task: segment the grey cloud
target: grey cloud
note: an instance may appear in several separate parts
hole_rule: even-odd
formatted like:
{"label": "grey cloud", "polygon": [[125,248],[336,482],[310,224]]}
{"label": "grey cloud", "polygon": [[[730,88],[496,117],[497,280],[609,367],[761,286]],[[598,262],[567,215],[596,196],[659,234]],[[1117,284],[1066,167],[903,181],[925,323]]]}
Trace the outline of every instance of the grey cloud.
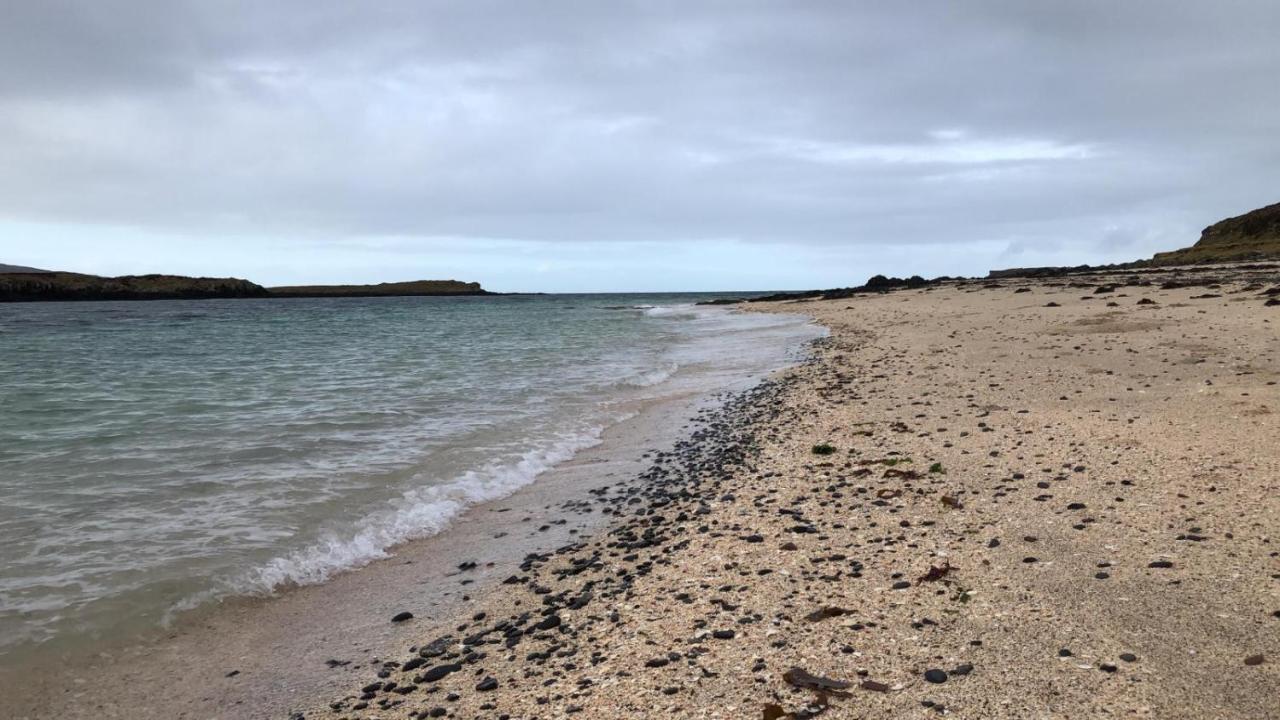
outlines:
{"label": "grey cloud", "polygon": [[1273,48],[1280,6],[1270,2],[831,2],[439,3],[59,1],[10,4],[0,34],[0,220],[135,226],[193,238],[246,233],[337,243],[380,236],[545,242],[730,241],[857,248],[872,263],[891,246],[953,247],[1004,244],[1010,254],[1079,253],[1081,262],[1143,252],[1231,212],[1273,201],[1280,168],[1280,54]]}

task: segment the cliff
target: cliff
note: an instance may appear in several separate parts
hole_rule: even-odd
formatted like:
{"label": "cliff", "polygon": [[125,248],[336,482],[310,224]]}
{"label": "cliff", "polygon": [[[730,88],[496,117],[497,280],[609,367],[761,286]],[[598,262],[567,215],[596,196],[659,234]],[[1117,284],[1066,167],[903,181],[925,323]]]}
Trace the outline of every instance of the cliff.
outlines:
{"label": "cliff", "polygon": [[370,285],[331,285],[271,287],[269,291],[272,297],[373,297],[396,296],[460,296],[493,294],[482,289],[479,283],[450,280],[421,280],[416,281],[385,283]]}
{"label": "cliff", "polygon": [[0,274],[0,302],[118,300],[145,300],[266,297],[270,294],[265,288],[245,280],[234,278],[196,278],[158,274],[109,278],[75,273],[38,271]]}
{"label": "cliff", "polygon": [[1223,220],[1204,229],[1200,239],[1191,247],[1164,253],[1157,253],[1151,261],[1153,265],[1174,265],[1280,259],[1280,202],[1242,215]]}

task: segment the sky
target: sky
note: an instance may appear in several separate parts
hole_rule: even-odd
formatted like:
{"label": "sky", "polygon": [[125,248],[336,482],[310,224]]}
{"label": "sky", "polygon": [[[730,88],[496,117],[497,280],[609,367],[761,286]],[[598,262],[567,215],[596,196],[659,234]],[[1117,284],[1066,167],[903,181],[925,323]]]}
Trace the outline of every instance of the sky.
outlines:
{"label": "sky", "polygon": [[1280,4],[1272,0],[982,0],[707,2],[328,0],[0,0],[0,262],[110,275],[152,272],[248,278],[265,285],[459,278],[499,291],[599,291],[800,289],[857,285],[873,274],[979,275],[998,267],[1126,261],[1194,243],[1204,225],[1280,200]]}

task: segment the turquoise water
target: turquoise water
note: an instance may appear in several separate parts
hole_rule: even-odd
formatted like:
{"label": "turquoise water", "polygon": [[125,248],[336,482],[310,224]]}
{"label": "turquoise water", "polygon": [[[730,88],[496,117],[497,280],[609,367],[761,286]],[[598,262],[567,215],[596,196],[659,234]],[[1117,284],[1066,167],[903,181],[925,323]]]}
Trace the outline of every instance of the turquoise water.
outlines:
{"label": "turquoise water", "polygon": [[431,298],[244,300],[0,305],[0,658],[43,644],[76,647],[121,626],[161,625],[178,612],[227,595],[268,593],[285,585],[316,582],[383,556],[396,543],[442,531],[468,505],[507,494],[598,439],[603,429],[626,416],[629,402],[669,390],[674,382],[705,389],[780,365],[818,330],[801,319],[689,305],[704,294]]}

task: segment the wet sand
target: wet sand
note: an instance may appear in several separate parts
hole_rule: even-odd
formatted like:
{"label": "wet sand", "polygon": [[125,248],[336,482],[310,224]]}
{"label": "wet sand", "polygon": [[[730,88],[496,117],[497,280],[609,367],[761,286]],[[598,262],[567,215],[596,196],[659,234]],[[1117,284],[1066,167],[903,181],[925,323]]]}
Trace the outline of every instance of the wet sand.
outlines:
{"label": "wet sand", "polygon": [[808,363],[738,397],[635,480],[593,498],[609,527],[553,552],[533,552],[503,584],[450,618],[415,623],[413,648],[362,669],[358,681],[302,710],[306,718],[543,718],[556,717],[856,718],[1280,717],[1280,386],[1280,312],[1262,292],[1280,285],[1280,271],[1272,270],[979,282],[837,300],[790,303],[760,309],[808,313],[833,330]]}

